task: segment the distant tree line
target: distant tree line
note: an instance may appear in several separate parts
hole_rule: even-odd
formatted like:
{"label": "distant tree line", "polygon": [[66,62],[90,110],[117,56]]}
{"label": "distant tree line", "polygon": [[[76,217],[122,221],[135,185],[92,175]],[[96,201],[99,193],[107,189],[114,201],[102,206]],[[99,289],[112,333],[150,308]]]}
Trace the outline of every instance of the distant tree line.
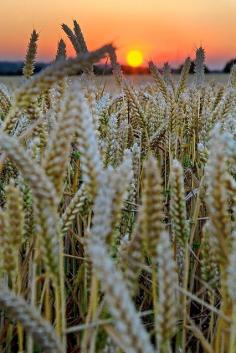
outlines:
{"label": "distant tree line", "polygon": [[230,73],[231,69],[234,64],[236,64],[236,57],[235,59],[231,59],[231,60],[227,62],[223,70],[224,73]]}
{"label": "distant tree line", "polygon": [[[5,76],[17,76],[22,75],[23,65],[24,67],[24,62],[20,61],[13,62],[11,61],[0,61],[0,75]],[[40,71],[48,65],[47,63],[41,63],[39,62],[35,64],[35,71],[36,73]]]}
{"label": "distant tree line", "polygon": [[[0,61],[0,76],[18,76],[22,75],[23,64],[24,65],[23,61]],[[123,64],[122,68],[124,73],[132,75],[133,74],[149,74],[149,71],[147,67],[143,67],[133,68]],[[233,65],[236,64],[236,58],[228,61],[222,70],[211,70],[205,65],[205,73],[229,73]],[[108,75],[112,73],[112,68],[108,65],[94,65],[94,73],[98,75]],[[50,64],[48,63],[39,62],[35,64],[35,71],[36,73],[40,71]],[[177,68],[172,68],[172,72],[177,74],[181,72],[183,65],[181,65]],[[191,61],[190,73],[194,73],[194,61]],[[77,73],[80,74],[80,72]]]}

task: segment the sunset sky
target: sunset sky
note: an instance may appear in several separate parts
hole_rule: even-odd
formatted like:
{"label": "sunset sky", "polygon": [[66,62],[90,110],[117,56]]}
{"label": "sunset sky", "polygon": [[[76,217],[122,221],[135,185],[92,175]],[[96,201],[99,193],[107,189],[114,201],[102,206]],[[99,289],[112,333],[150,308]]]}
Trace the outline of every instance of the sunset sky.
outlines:
{"label": "sunset sky", "polygon": [[[112,41],[117,48],[119,60],[124,63],[128,51],[132,49],[140,50],[144,56],[144,63],[151,59],[160,64],[168,60],[172,65],[177,65],[187,56],[193,56],[195,48],[201,45],[207,50],[207,63],[212,67],[221,67],[226,60],[236,56],[236,0],[104,0],[1,0],[0,43],[0,60],[8,59],[12,60],[24,58],[25,50],[30,33],[34,27],[40,34],[38,60],[48,61],[54,57],[58,40],[65,37],[60,27],[61,22],[72,26],[72,20],[76,19],[81,25],[90,50]],[[70,57],[74,55],[72,48],[68,45],[68,53]]]}

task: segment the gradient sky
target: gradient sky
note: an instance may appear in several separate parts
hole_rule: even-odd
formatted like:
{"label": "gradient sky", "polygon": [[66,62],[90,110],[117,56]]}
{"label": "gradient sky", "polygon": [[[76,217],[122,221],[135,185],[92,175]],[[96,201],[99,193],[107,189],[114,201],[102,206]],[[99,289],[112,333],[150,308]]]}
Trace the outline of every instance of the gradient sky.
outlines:
{"label": "gradient sky", "polygon": [[[194,56],[194,49],[201,45],[207,50],[207,63],[213,67],[221,67],[226,60],[236,56],[236,0],[91,0],[1,0],[0,43],[0,60],[9,59],[23,59],[29,36],[33,28],[40,32],[40,36],[38,56],[38,60],[49,60],[54,57],[58,40],[65,37],[59,25],[64,22],[70,25],[73,19],[77,19],[81,26],[88,44],[89,49],[94,49],[108,42],[113,42],[118,49],[118,56],[120,61],[124,63],[127,52],[131,49],[138,49],[142,51],[146,62],[151,59],[162,65],[165,60],[175,65],[179,63],[187,56]],[[74,55],[72,48],[68,45],[68,55]]]}

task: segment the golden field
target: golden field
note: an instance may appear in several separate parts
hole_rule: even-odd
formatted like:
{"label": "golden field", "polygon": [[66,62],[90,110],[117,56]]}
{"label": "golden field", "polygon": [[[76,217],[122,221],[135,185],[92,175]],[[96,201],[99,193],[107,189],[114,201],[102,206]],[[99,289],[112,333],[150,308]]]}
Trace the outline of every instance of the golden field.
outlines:
{"label": "golden field", "polygon": [[[67,58],[65,42],[60,40],[54,63],[34,76],[34,65],[37,51],[38,35],[34,30],[29,41],[22,78],[0,78],[0,116],[1,120],[0,141],[0,277],[0,352],[51,353],[123,353],[236,353],[236,234],[235,230],[236,210],[236,66],[232,67],[231,74],[213,76],[204,74],[205,53],[202,47],[196,50],[195,75],[189,75],[190,59],[186,59],[180,76],[173,76],[167,64],[162,74],[154,63],[149,62],[150,76],[124,77],[113,46],[107,45],[95,51],[89,51],[78,23],[74,20],[74,28],[62,25],[76,52],[75,58]],[[104,57],[109,59],[113,69],[113,77],[95,77],[92,66]],[[74,77],[77,71],[83,71],[82,75]]]}

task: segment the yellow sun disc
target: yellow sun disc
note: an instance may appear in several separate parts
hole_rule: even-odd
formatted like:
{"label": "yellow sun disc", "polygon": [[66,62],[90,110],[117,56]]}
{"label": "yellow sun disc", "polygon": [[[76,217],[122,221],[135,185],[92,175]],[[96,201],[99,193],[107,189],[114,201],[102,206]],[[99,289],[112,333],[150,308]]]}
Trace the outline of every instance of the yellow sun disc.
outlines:
{"label": "yellow sun disc", "polygon": [[128,52],[127,57],[127,61],[128,65],[130,65],[132,67],[139,67],[143,62],[143,54],[138,50],[132,50]]}

